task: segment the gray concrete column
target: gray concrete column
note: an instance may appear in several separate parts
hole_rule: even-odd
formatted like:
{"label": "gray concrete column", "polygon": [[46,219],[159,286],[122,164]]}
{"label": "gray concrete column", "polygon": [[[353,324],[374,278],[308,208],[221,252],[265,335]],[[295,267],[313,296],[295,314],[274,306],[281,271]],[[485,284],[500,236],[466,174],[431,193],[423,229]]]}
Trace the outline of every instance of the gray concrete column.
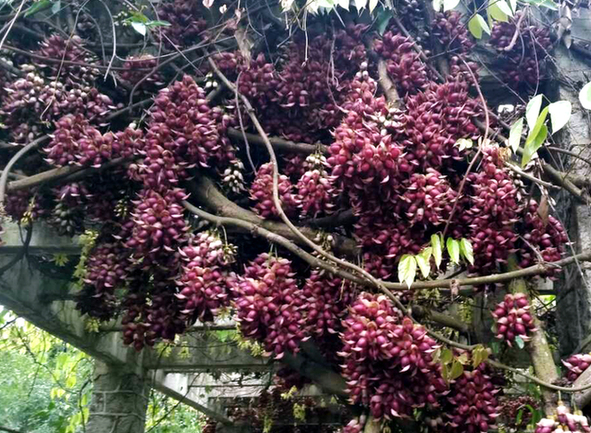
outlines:
{"label": "gray concrete column", "polygon": [[145,420],[148,402],[149,385],[143,376],[119,366],[108,365],[96,360],[95,364],[94,381],[89,418],[86,428],[86,433],[143,433],[145,429]]}

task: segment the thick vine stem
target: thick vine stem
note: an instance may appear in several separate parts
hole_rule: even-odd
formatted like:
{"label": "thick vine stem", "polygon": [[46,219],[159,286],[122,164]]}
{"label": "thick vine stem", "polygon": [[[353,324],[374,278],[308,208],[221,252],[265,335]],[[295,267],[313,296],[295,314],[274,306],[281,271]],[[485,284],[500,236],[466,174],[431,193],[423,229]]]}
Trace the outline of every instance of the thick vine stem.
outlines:
{"label": "thick vine stem", "polygon": [[12,157],[5,167],[0,178],[0,206],[4,204],[7,187],[7,183],[8,177],[12,168],[19,160],[21,158],[30,151],[34,149],[42,143],[46,141],[51,137],[45,135],[33,141],[22,148]]}
{"label": "thick vine stem", "polygon": [[390,105],[394,108],[400,108],[401,104],[401,100],[398,94],[396,87],[390,78],[388,72],[386,62],[381,58],[378,62],[378,80],[386,99]]}
{"label": "thick vine stem", "polygon": [[[254,226],[263,228],[291,240],[296,241],[300,240],[289,229],[286,225],[275,221],[265,220],[254,213],[239,206],[226,198],[211,179],[205,176],[196,176],[188,186],[193,198],[206,207],[225,217],[236,218],[254,225]],[[354,240],[338,235],[334,234],[332,236],[333,240],[332,245],[335,250],[343,254],[351,256],[355,256],[360,252]],[[301,230],[309,239],[317,239],[322,233],[307,227],[302,227]]]}
{"label": "thick vine stem", "polygon": [[[535,375],[546,383],[552,383],[558,379],[557,369],[554,360],[552,352],[545,335],[544,327],[533,310],[530,311],[536,330],[532,332],[531,340],[526,343],[527,351],[529,352]],[[556,401],[554,393],[549,390],[542,390],[542,396],[546,417],[553,414]],[[510,291],[516,293],[524,293],[529,298],[529,293],[526,281],[523,279],[514,279],[509,286]],[[513,253],[509,258],[508,263],[508,270],[514,270],[518,268],[517,259]]]}
{"label": "thick vine stem", "polygon": [[[328,147],[322,144],[316,144],[298,143],[277,137],[274,137],[269,139],[275,148],[281,151],[306,154],[310,154],[320,150],[324,153],[328,153]],[[227,133],[230,138],[241,142],[245,136],[249,143],[260,145],[265,145],[263,137],[257,134],[247,133],[233,128],[229,128]]]}

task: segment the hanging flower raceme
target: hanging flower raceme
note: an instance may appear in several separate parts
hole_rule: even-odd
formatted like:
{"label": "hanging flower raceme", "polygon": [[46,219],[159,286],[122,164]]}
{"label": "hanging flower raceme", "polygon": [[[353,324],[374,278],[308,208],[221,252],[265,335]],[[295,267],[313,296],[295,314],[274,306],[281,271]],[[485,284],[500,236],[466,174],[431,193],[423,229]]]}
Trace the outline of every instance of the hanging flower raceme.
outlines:
{"label": "hanging flower raceme", "polygon": [[522,293],[516,294],[507,294],[502,302],[500,302],[492,313],[495,320],[496,332],[496,337],[507,342],[510,346],[519,337],[523,341],[529,341],[531,335],[536,329],[531,315],[529,311],[530,307],[527,295]]}
{"label": "hanging flower raceme", "polygon": [[561,433],[565,432],[580,433],[589,433],[591,430],[587,417],[578,410],[573,414],[570,411],[564,404],[563,402],[559,401],[556,410],[556,415],[550,418],[544,418],[537,423],[535,433]]}
{"label": "hanging flower raceme", "polygon": [[160,193],[154,190],[145,190],[140,193],[138,198],[134,203],[135,207],[132,213],[132,217],[134,224],[133,231],[130,238],[126,242],[126,246],[132,250],[135,258],[143,260],[141,266],[159,265],[166,266],[161,259],[165,256],[170,256],[186,243],[188,227],[184,219],[182,201],[188,197],[182,189],[171,189]]}
{"label": "hanging flower raceme", "polygon": [[294,352],[299,351],[299,343],[309,337],[309,332],[306,328],[305,318],[302,313],[302,309],[306,301],[298,287],[289,260],[272,256],[266,253],[261,255],[247,267],[245,273],[239,280],[235,288],[235,304],[237,311],[237,319],[240,323],[240,330],[245,337],[261,342],[266,351],[277,358],[281,358],[285,351]]}
{"label": "hanging flower raceme", "polygon": [[569,381],[574,382],[591,364],[591,354],[575,354],[562,361],[562,363],[566,368],[565,376]]}
{"label": "hanging flower raceme", "polygon": [[[255,202],[254,209],[260,216],[267,219],[279,216],[278,211],[273,202],[273,168],[272,163],[266,163],[259,168],[250,189],[250,198]],[[289,216],[294,216],[298,207],[298,198],[294,190],[294,186],[286,175],[279,174],[278,179],[278,191],[283,211]]]}
{"label": "hanging flower raceme", "polygon": [[313,154],[307,157],[306,162],[309,169],[302,176],[296,185],[298,206],[301,211],[301,217],[315,217],[321,214],[329,214],[333,212],[336,196],[336,192],[333,184],[334,180],[328,173],[326,169],[328,165],[324,156],[320,154]]}
{"label": "hanging flower raceme", "polygon": [[204,37],[204,33],[207,28],[207,23],[202,17],[196,2],[189,0],[170,0],[161,2],[158,8],[158,18],[171,24],[169,26],[161,27],[154,32],[154,36],[162,41],[168,48],[182,48],[195,43]]}
{"label": "hanging flower raceme", "polygon": [[230,272],[230,265],[234,260],[232,247],[223,243],[219,236],[206,232],[200,232],[189,241],[188,245],[181,250],[181,255],[184,261],[183,270],[177,282],[180,291],[176,296],[182,309],[182,313],[186,315],[190,324],[197,319],[203,322],[212,320],[221,308],[229,305],[229,297],[230,293],[229,278],[236,278]]}
{"label": "hanging flower raceme", "polygon": [[66,39],[59,35],[52,35],[43,40],[40,44],[37,54],[53,61],[51,62],[45,62],[42,60],[37,64],[48,77],[55,81],[64,81],[67,83],[73,83],[92,86],[96,80],[100,75],[100,71],[92,66],[98,63],[98,59],[89,51],[84,48],[83,40],[79,36],[75,35]]}

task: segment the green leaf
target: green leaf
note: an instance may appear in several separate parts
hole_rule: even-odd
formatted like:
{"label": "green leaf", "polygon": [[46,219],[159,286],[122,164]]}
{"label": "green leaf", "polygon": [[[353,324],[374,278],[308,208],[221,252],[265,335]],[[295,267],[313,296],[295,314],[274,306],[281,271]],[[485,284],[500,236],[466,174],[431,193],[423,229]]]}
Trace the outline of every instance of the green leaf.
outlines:
{"label": "green leaf", "polygon": [[497,21],[504,22],[508,22],[508,16],[498,5],[496,1],[495,3],[491,3],[488,7],[487,10],[489,17]]}
{"label": "green leaf", "polygon": [[450,380],[453,380],[458,378],[463,374],[464,370],[462,363],[456,360],[454,360],[449,376]]}
{"label": "green leaf", "polygon": [[158,27],[167,27],[171,26],[171,23],[166,21],[158,20],[154,20],[156,21],[148,21],[146,24],[146,26],[151,28]]}
{"label": "green leaf", "polygon": [[441,358],[440,356],[441,361],[444,365],[447,364],[451,363],[453,359],[453,352],[449,349],[443,349],[441,353]]}
{"label": "green leaf", "polygon": [[528,103],[526,107],[526,118],[528,126],[530,130],[534,128],[538,119],[541,107],[543,97],[542,93],[532,98]]}
{"label": "green leaf", "polygon": [[429,276],[431,269],[430,263],[430,259],[432,255],[432,247],[425,248],[417,255],[415,257],[423,278],[427,278]]}
{"label": "green leaf", "polygon": [[61,0],[56,0],[58,1],[55,1],[51,9],[51,11],[54,15],[59,13],[59,12],[61,9]]}
{"label": "green leaf", "polygon": [[524,340],[520,337],[522,336],[517,335],[515,338],[515,341],[519,349],[523,349],[525,344]]}
{"label": "green leaf", "polygon": [[386,9],[382,9],[378,14],[378,16],[376,22],[377,30],[379,35],[382,36],[385,32],[386,29],[389,22],[392,17],[392,13],[390,10]]}
{"label": "green leaf", "polygon": [[50,8],[53,6],[53,2],[49,0],[42,0],[34,3],[25,11],[24,16],[24,17],[28,17],[33,15],[37,13]]}
{"label": "green leaf", "polygon": [[468,26],[469,30],[474,37],[481,40],[483,32],[484,32],[490,35],[491,31],[486,21],[480,14],[477,14],[469,21]]}
{"label": "green leaf", "polygon": [[460,0],[443,0],[443,11],[445,12],[454,9],[460,2]]}
{"label": "green leaf", "polygon": [[548,129],[547,129],[546,125],[543,125],[540,131],[534,140],[529,143],[530,144],[526,143],[523,154],[522,159],[522,167],[524,167],[530,162],[534,155],[537,151],[542,145],[547,137],[548,133]]}
{"label": "green leaf", "polygon": [[519,425],[521,422],[523,415],[523,413],[524,411],[522,407],[518,412],[516,416],[515,423],[515,425]]}
{"label": "green leaf", "polygon": [[522,117],[515,122],[511,127],[508,141],[509,145],[515,153],[519,147],[524,124],[524,118]]}
{"label": "green leaf", "polygon": [[488,351],[483,345],[479,344],[472,351],[472,364],[474,368],[476,368],[483,362],[487,360],[489,356],[489,352]]}
{"label": "green leaf", "polygon": [[411,286],[415,279],[417,267],[417,262],[414,256],[407,254],[402,256],[398,265],[398,278],[400,282],[405,282],[409,288]]}
{"label": "green leaf", "polygon": [[513,16],[513,11],[509,5],[503,0],[499,0],[495,2],[496,6],[505,14],[508,16]]}
{"label": "green leaf", "polygon": [[439,234],[434,234],[431,236],[431,240],[432,254],[435,260],[435,263],[438,269],[440,267],[442,260],[442,242],[441,235]]}
{"label": "green leaf", "polygon": [[460,251],[463,257],[473,266],[474,262],[473,248],[469,240],[465,238],[462,238],[460,242]]}
{"label": "green leaf", "polygon": [[589,82],[582,88],[579,94],[579,100],[584,109],[591,110],[591,82]]}
{"label": "green leaf", "polygon": [[546,119],[549,112],[549,107],[545,107],[539,115],[536,122],[534,127],[530,131],[526,140],[525,146],[527,146],[530,142],[534,141],[540,132],[541,129],[545,124]]}
{"label": "green leaf", "polygon": [[455,359],[463,365],[464,365],[468,364],[469,360],[468,354],[467,352],[463,352],[458,356]]}
{"label": "green leaf", "polygon": [[516,13],[517,11],[517,0],[509,0],[509,4],[513,13]]}
{"label": "green leaf", "polygon": [[457,264],[459,263],[460,255],[460,243],[456,240],[452,238],[448,238],[446,244],[447,250],[451,260],[453,264]]}
{"label": "green leaf", "polygon": [[132,23],[131,21],[131,25],[134,30],[140,34],[145,37],[146,35],[146,24],[138,22],[133,21]]}
{"label": "green leaf", "polygon": [[552,127],[552,135],[564,127],[568,122],[570,118],[572,111],[572,104],[568,101],[559,101],[552,103],[548,106]]}

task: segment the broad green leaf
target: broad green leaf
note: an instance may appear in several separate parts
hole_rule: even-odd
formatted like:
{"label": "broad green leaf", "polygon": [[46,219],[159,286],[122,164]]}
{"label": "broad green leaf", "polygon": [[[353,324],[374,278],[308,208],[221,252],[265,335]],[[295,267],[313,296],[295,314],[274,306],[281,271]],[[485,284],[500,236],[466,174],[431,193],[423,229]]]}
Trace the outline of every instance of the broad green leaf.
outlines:
{"label": "broad green leaf", "polygon": [[448,238],[446,244],[447,250],[449,255],[452,262],[452,263],[457,264],[459,263],[460,255],[460,243],[456,240],[452,238]]}
{"label": "broad green leaf", "polygon": [[469,30],[474,37],[481,40],[483,32],[484,32],[490,35],[491,31],[486,21],[480,14],[477,14],[469,21],[468,26]]}
{"label": "broad green leaf", "polygon": [[534,141],[540,132],[541,129],[545,124],[546,119],[549,112],[549,107],[545,107],[540,113],[534,126],[530,131],[526,140],[525,147],[530,142]]}
{"label": "broad green leaf", "polygon": [[374,9],[375,9],[378,4],[378,0],[369,0],[369,12],[372,13]]}
{"label": "broad green leaf", "polygon": [[462,238],[460,242],[460,251],[463,257],[473,266],[474,262],[473,248],[469,240],[465,238]]}
{"label": "broad green leaf", "polygon": [[518,348],[523,349],[525,344],[524,340],[520,337],[522,336],[517,335],[515,338],[515,343],[517,344]]}
{"label": "broad green leaf", "polygon": [[449,349],[443,349],[441,353],[440,359],[443,364],[448,364],[452,362],[453,358],[453,352]]}
{"label": "broad green leaf", "polygon": [[67,388],[73,388],[76,384],[76,375],[74,374],[70,374],[67,378],[65,384]]}
{"label": "broad green leaf", "polygon": [[134,30],[143,36],[146,36],[146,24],[138,22],[133,21],[132,23],[131,21],[131,25]]}
{"label": "broad green leaf", "polygon": [[449,382],[449,371],[448,364],[442,364],[441,370],[441,374],[443,378],[446,382]]}
{"label": "broad green leaf", "polygon": [[454,9],[460,2],[460,0],[443,0],[443,8],[444,12]]}
{"label": "broad green leaf", "polygon": [[464,365],[468,364],[469,360],[468,354],[467,352],[463,352],[458,356],[455,359],[463,365]]}
{"label": "broad green leaf", "polygon": [[532,98],[528,103],[526,107],[526,118],[529,129],[533,129],[537,121],[540,111],[543,97],[542,93]]}
{"label": "broad green leaf", "polygon": [[415,279],[417,267],[417,262],[414,256],[407,254],[402,256],[398,265],[398,278],[400,282],[405,282],[409,288],[411,286]]}
{"label": "broad green leaf", "polygon": [[427,278],[429,276],[431,269],[430,263],[430,259],[432,254],[432,247],[425,248],[417,255],[415,257],[423,278]]}
{"label": "broad green leaf", "polygon": [[591,82],[589,82],[582,88],[579,94],[579,100],[582,106],[586,109],[591,110]]}
{"label": "broad green leaf", "polygon": [[503,0],[499,0],[495,2],[496,6],[505,14],[509,16],[513,16],[513,11],[509,5]]}
{"label": "broad green leaf", "polygon": [[516,152],[519,147],[524,124],[524,118],[522,117],[515,122],[511,127],[508,141],[511,149]]}
{"label": "broad green leaf", "polygon": [[42,0],[34,3],[25,11],[24,16],[24,17],[28,17],[33,15],[37,13],[50,8],[53,6],[53,2],[49,0]]}
{"label": "broad green leaf", "polygon": [[521,421],[523,416],[524,410],[522,407],[518,412],[515,419],[515,425],[520,425]]}
{"label": "broad green leaf", "polygon": [[548,131],[546,125],[543,125],[540,131],[534,140],[529,143],[525,145],[523,154],[522,159],[522,167],[525,167],[531,160],[534,155],[537,151],[542,145],[547,137]]}
{"label": "broad green leaf", "polygon": [[497,21],[504,22],[508,22],[508,15],[500,9],[496,2],[490,4],[487,9],[488,14],[490,19],[491,18]]}
{"label": "broad green leaf", "polygon": [[58,14],[61,9],[61,0],[56,0],[58,1],[55,1],[51,9],[51,12],[54,14]]}
{"label": "broad green leaf", "polygon": [[435,12],[440,12],[443,5],[443,0],[433,0],[433,8]]}
{"label": "broad green leaf", "polygon": [[389,22],[392,17],[392,13],[391,11],[387,9],[382,9],[378,14],[378,16],[376,22],[377,30],[379,35],[381,36],[384,34]]}
{"label": "broad green leaf", "polygon": [[489,356],[489,352],[488,351],[483,345],[479,344],[472,351],[472,364],[474,368],[476,368],[483,362],[487,360]]}
{"label": "broad green leaf", "polygon": [[449,376],[450,380],[453,380],[458,378],[463,374],[464,370],[464,368],[461,362],[455,361],[454,360]]}
{"label": "broad green leaf", "polygon": [[552,103],[548,106],[552,127],[552,135],[564,127],[568,122],[570,118],[572,111],[572,104],[568,101],[559,101]]}
{"label": "broad green leaf", "polygon": [[167,27],[171,26],[171,23],[166,21],[158,20],[154,20],[156,21],[148,21],[146,24],[146,26],[151,28],[156,27]]}
{"label": "broad green leaf", "polygon": [[435,260],[435,263],[438,269],[440,267],[442,260],[442,252],[443,254],[441,235],[437,234],[433,234],[431,237],[431,241],[432,253]]}

